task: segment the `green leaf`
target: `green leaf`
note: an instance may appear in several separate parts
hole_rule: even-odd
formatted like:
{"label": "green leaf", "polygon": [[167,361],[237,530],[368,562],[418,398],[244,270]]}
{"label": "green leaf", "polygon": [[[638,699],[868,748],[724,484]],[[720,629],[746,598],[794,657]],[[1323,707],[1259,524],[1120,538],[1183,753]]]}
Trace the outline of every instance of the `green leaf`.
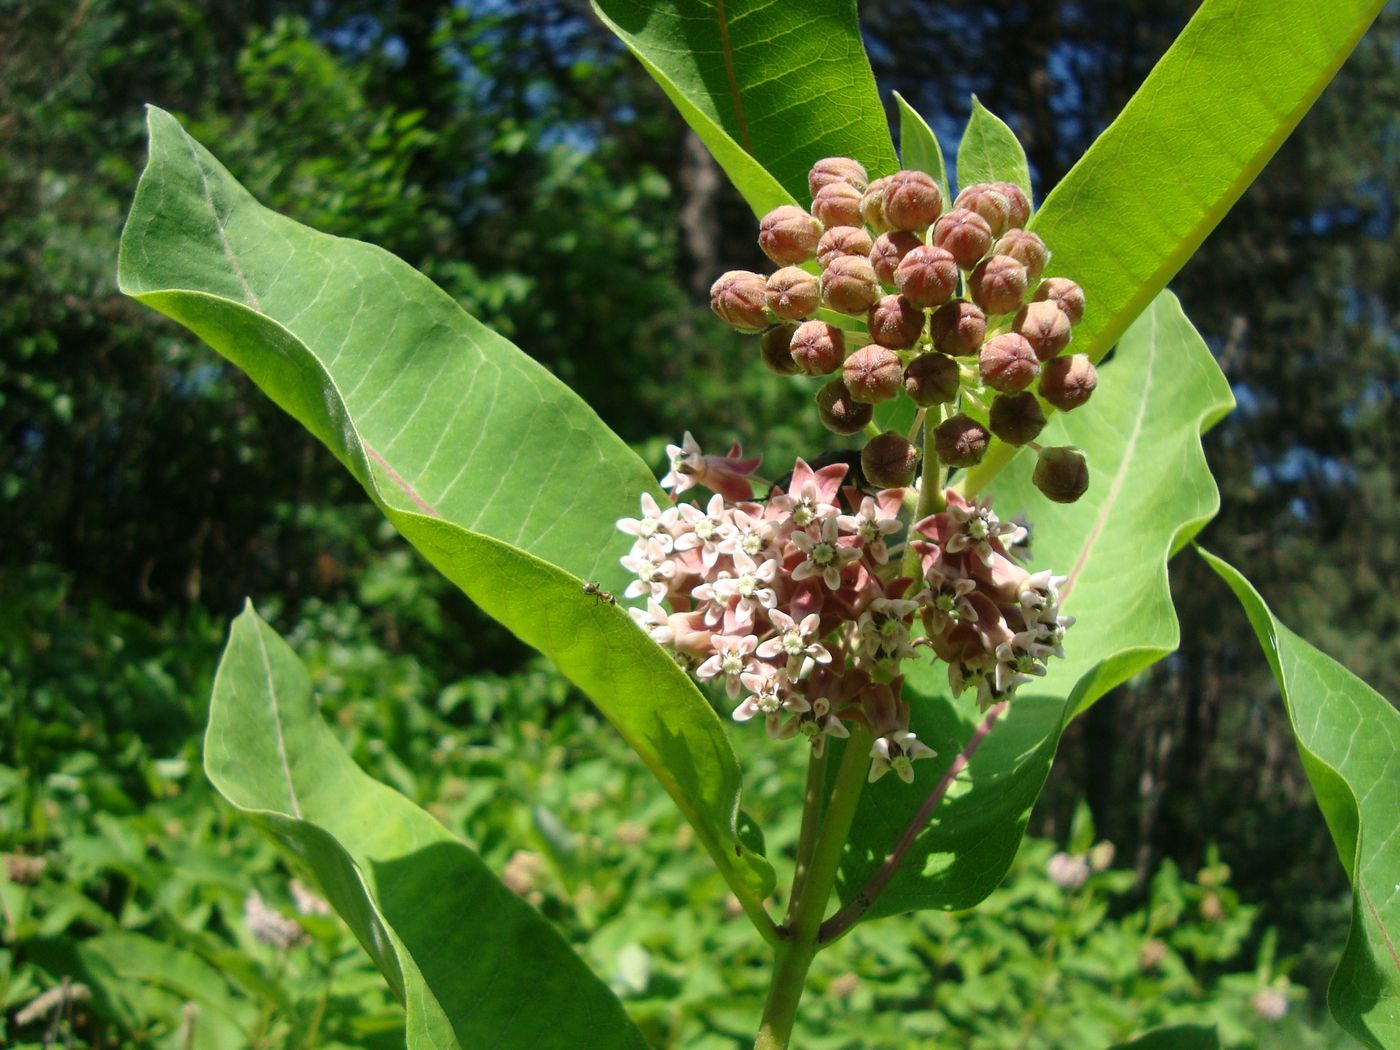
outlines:
{"label": "green leaf", "polygon": [[900,163],[903,168],[922,171],[932,176],[939,185],[946,207],[952,199],[944,160],[938,140],[926,122],[899,93],[895,91],[894,96],[900,119]]}
{"label": "green leaf", "polygon": [[[1098,362],[1166,285],[1255,178],[1326,86],[1382,7],[1384,0],[1207,0],[1119,115],[1049,195],[1030,223],[1053,254],[1046,275],[1072,278],[1086,289],[1086,314],[1076,330],[1074,350]],[[1018,450],[997,441],[967,479],[967,492],[977,492],[1015,456]]]}
{"label": "green leaf", "polygon": [[544,654],[589,695],[670,792],[754,919],[774,879],[767,861],[741,847],[736,826],[742,780],[722,722],[686,675],[618,607],[583,591],[583,578],[617,590],[627,577],[616,562],[627,547],[614,521],[637,514],[639,493],[658,490],[647,467],[565,386],[505,340],[474,320],[427,279],[378,247],[318,233],[261,207],[170,115],[150,110],[151,155],[122,238],[118,280],[123,290],[185,325],[243,370],[269,395],[330,448],[409,541],[491,615]]}
{"label": "green leaf", "polygon": [[[1032,569],[1048,568],[1069,578],[1062,590],[1066,611],[1079,618],[1065,640],[1066,660],[1052,660],[1049,675],[1023,687],[949,791],[870,914],[892,914],[914,908],[969,908],[995,888],[1010,864],[1066,723],[1104,693],[1176,648],[1180,636],[1168,584],[1166,561],[1215,514],[1219,499],[1199,439],[1233,404],[1227,383],[1209,351],[1168,292],[1123,337],[1117,355],[1101,370],[1099,390],[1086,408],[1054,417],[1040,440],[1048,446],[1073,445],[1085,450],[1093,473],[1088,493],[1074,505],[1051,504],[1033,488],[1029,458],[1015,462],[994,486],[995,507],[1003,518],[1028,510],[1034,523]],[[940,752],[936,760],[919,763],[913,789],[889,776],[866,789],[839,888],[843,901],[855,897],[982,720],[970,691],[955,701],[948,698],[944,664],[910,663],[906,682],[916,735]]]}
{"label": "green leaf", "polygon": [[1016,184],[1032,200],[1029,168],[1025,152],[1016,136],[1006,124],[992,113],[973,94],[971,115],[958,149],[956,174],[959,186],[964,188],[975,184],[1000,181]]}
{"label": "green leaf", "polygon": [[1400,1046],[1400,832],[1396,832],[1400,803],[1400,711],[1351,672],[1295,634],[1272,614],[1254,587],[1229,564],[1203,550],[1201,555],[1226,582],[1244,607],[1279,686],[1302,762],[1353,889],[1352,914],[1347,943],[1328,987],[1328,1006],[1341,1027],[1366,1045],[1378,1048]]}
{"label": "green leaf", "polygon": [[814,0],[797,5],[768,0],[592,0],[597,14],[637,57],[708,148],[757,215],[783,204],[810,201],[806,175],[815,160],[834,155],[856,158],[873,177],[893,171],[897,163],[886,120],[860,34],[854,0]]}
{"label": "green leaf", "polygon": [[216,675],[205,743],[205,769],[217,789],[315,874],[329,901],[348,924],[406,1007],[408,1047],[465,1048],[500,1044],[504,1032],[520,1046],[646,1046],[613,994],[584,964],[549,923],[495,877],[479,858],[427,813],[360,771],[318,714],[307,672],[290,648],[249,606],[235,621]]}
{"label": "green leaf", "polygon": [[1117,1044],[1109,1050],[1218,1050],[1221,1044],[1215,1027],[1192,1025],[1173,1025],[1152,1030],[1128,1042]]}

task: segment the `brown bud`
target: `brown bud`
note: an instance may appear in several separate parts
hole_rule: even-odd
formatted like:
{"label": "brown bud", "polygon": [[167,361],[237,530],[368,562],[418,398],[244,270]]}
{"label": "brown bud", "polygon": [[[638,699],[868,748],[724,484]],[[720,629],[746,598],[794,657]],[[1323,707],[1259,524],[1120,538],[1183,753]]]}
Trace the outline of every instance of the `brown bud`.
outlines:
{"label": "brown bud", "polygon": [[948,300],[957,288],[959,273],[956,261],[946,249],[929,246],[920,246],[908,252],[895,270],[895,283],[905,298],[918,307],[927,308],[939,306]]}
{"label": "brown bud", "polygon": [[1028,277],[1024,265],[1008,256],[994,255],[977,264],[969,276],[968,286],[974,301],[990,315],[1009,313],[1018,309],[1027,291]]}
{"label": "brown bud", "polygon": [[1200,915],[1202,919],[1209,923],[1218,922],[1225,914],[1225,908],[1218,894],[1210,892],[1203,897],[1199,905]]}
{"label": "brown bud", "polygon": [[883,292],[868,258],[853,256],[841,256],[833,260],[820,276],[823,297],[827,304],[839,312],[855,315],[864,314],[879,301]]}
{"label": "brown bud", "polygon": [[812,213],[828,228],[836,226],[860,226],[862,221],[860,208],[862,192],[847,182],[832,182],[822,187],[814,197],[812,204]]}
{"label": "brown bud", "polygon": [[985,337],[987,325],[986,314],[976,304],[958,299],[941,307],[932,314],[930,321],[930,336],[936,349],[946,354],[957,356],[967,356],[978,352]]}
{"label": "brown bud", "polygon": [[934,222],[942,211],[943,203],[941,191],[932,177],[922,171],[902,170],[889,176],[884,192],[883,209],[886,220],[894,229],[913,231],[921,234]]}
{"label": "brown bud", "polygon": [[869,256],[873,246],[871,235],[861,226],[837,226],[829,229],[820,238],[817,249],[817,259],[823,268],[829,265],[831,260],[842,255],[861,256]]}
{"label": "brown bud", "polygon": [[955,200],[955,208],[965,208],[976,212],[986,220],[994,236],[1000,236],[1009,226],[1011,214],[1011,205],[1006,196],[990,184],[978,184],[965,188]]}
{"label": "brown bud", "polygon": [[711,309],[723,320],[741,332],[758,332],[769,324],[765,311],[767,283],[763,276],[749,271],[728,271],[715,281],[711,288]]}
{"label": "brown bud", "polygon": [[953,467],[972,467],[982,460],[991,436],[984,426],[965,414],[958,414],[940,424],[934,431],[936,453],[943,463]]}
{"label": "brown bud", "polygon": [[844,333],[838,328],[821,321],[812,320],[801,324],[792,335],[790,343],[790,354],[799,369],[809,375],[826,375],[840,367],[845,354]]}
{"label": "brown bud", "polygon": [[1085,304],[1084,292],[1081,287],[1074,282],[1065,278],[1051,277],[1041,283],[1034,296],[1034,301],[1050,301],[1056,303],[1068,318],[1072,326],[1078,324],[1082,320]]}
{"label": "brown bud", "polygon": [[1030,342],[1040,360],[1047,361],[1061,352],[1070,342],[1072,331],[1068,318],[1056,304],[1048,301],[1037,301],[1024,306],[1017,314],[1012,328]]}
{"label": "brown bud", "polygon": [[960,372],[956,361],[941,353],[924,353],[913,359],[905,368],[904,385],[906,392],[917,406],[925,407],[952,402],[957,394],[960,384]]}
{"label": "brown bud", "polygon": [[761,248],[770,259],[780,266],[788,266],[802,263],[814,257],[822,231],[822,224],[812,215],[795,206],[785,204],[764,215],[760,222],[758,242]]}
{"label": "brown bud", "polygon": [[856,401],[873,404],[888,400],[897,394],[902,378],[902,367],[899,357],[893,351],[878,345],[870,344],[852,353],[844,362],[842,379],[851,395]]}
{"label": "brown bud", "polygon": [[819,278],[797,266],[789,266],[778,270],[768,277],[766,288],[766,303],[769,310],[778,317],[785,320],[801,320],[815,313],[820,304],[821,292]]}
{"label": "brown bud", "polygon": [[1039,373],[1039,363],[1033,348],[1025,338],[1015,333],[1005,333],[986,342],[981,349],[979,357],[979,367],[983,382],[992,389],[1005,393],[1015,393],[1026,389]]}
{"label": "brown bud", "polygon": [[1049,258],[1049,253],[1043,241],[1035,234],[1027,230],[1012,228],[998,240],[993,250],[996,255],[1004,255],[1015,259],[1025,266],[1029,280],[1034,282],[1042,275]]}
{"label": "brown bud", "polygon": [[1085,459],[1080,451],[1068,447],[1053,447],[1041,449],[1032,477],[1035,486],[1048,498],[1058,503],[1073,503],[1083,495],[1089,485],[1089,476]]}
{"label": "brown bud", "polygon": [[903,436],[893,431],[887,431],[868,441],[861,453],[861,466],[866,479],[876,488],[900,488],[911,484],[918,462],[918,453],[914,445]]}
{"label": "brown bud", "polygon": [[950,211],[938,220],[933,231],[932,244],[950,251],[963,269],[971,268],[986,254],[992,243],[991,228],[985,219],[976,212],[964,208]]}
{"label": "brown bud", "polygon": [[1065,357],[1059,357],[1045,363],[1039,380],[1038,389],[1042,397],[1052,406],[1063,411],[1070,411],[1082,405],[1089,400],[1097,385],[1096,369],[1085,354]]}
{"label": "brown bud", "polygon": [[850,435],[862,431],[873,417],[873,406],[854,400],[843,382],[838,378],[822,386],[815,396],[821,421],[829,430],[842,435]]}
{"label": "brown bud", "polygon": [[901,295],[887,295],[870,311],[867,318],[867,326],[871,340],[879,345],[895,349],[908,349],[914,346],[922,333],[925,314]]}
{"label": "brown bud", "polygon": [[883,209],[884,194],[888,183],[888,177],[883,177],[870,182],[861,198],[860,211],[863,222],[877,233],[884,232],[891,228]]}
{"label": "brown bud", "polygon": [[811,195],[815,197],[824,186],[837,182],[845,182],[862,191],[866,188],[867,174],[863,166],[853,159],[844,157],[828,157],[817,161],[809,171],[808,184]]}
{"label": "brown bud", "polygon": [[1008,227],[1013,228],[1023,228],[1029,220],[1031,213],[1031,203],[1025,192],[1016,184],[1005,182],[992,182],[991,187],[1002,194],[1007,199],[1009,206]]}
{"label": "brown bud", "polygon": [[886,285],[895,285],[895,275],[898,265],[910,251],[920,246],[921,242],[917,236],[907,231],[892,231],[881,234],[875,241],[869,253],[869,257],[878,278]]}
{"label": "brown bud", "polygon": [[797,374],[801,369],[791,355],[791,340],[798,326],[794,324],[783,324],[771,327],[762,334],[760,345],[761,360],[769,370],[779,375],[787,376]]}
{"label": "brown bud", "polygon": [[1023,445],[1035,439],[1044,427],[1046,420],[1038,402],[1032,392],[1027,391],[1016,394],[998,394],[993,401],[989,411],[989,426],[992,434],[1011,445]]}

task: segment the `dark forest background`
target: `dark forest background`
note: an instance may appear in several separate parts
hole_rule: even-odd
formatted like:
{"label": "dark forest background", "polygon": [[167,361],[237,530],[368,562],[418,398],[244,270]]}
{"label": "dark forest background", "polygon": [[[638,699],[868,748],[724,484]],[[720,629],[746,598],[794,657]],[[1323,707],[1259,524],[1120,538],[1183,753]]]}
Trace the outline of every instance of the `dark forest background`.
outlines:
{"label": "dark forest background", "polygon": [[[115,289],[116,238],[144,160],[143,102],[173,110],[263,202],[318,228],[375,242],[402,256],[571,385],[660,469],[662,446],[688,427],[705,443],[756,442],[777,463],[817,441],[800,393],[756,368],[755,351],[708,314],[705,292],[720,270],[759,264],[752,217],[645,73],[573,0],[505,3],[108,0],[71,4],[0,4],[0,692],[2,789],[17,808],[0,828],[0,845],[29,852],[50,848],[54,780],[79,742],[111,769],[128,812],[141,811],[153,789],[120,757],[134,747],[159,757],[192,746],[224,624],[250,595],[285,629],[326,618],[412,677],[401,702],[435,704],[453,683],[544,673],[529,654],[402,551],[331,456],[210,351]],[[1232,382],[1240,407],[1205,440],[1224,505],[1200,541],[1241,567],[1288,624],[1392,698],[1400,696],[1400,552],[1397,192],[1400,167],[1400,11],[1392,4],[1261,177],[1172,284]],[[1031,832],[1063,840],[1078,801],[1086,799],[1099,832],[1144,879],[1165,859],[1195,872],[1212,842],[1315,989],[1340,944],[1349,911],[1345,879],[1305,779],[1265,660],[1227,591],[1188,551],[1171,566],[1183,637],[1180,652],[1102,701],[1068,731]],[[974,93],[1021,136],[1042,198],[1133,92],[1197,6],[1184,0],[1079,0],[1069,3],[867,0],[860,9],[877,80],[925,113],[951,157]],[[448,722],[467,723],[484,709],[472,703],[445,710]]]}

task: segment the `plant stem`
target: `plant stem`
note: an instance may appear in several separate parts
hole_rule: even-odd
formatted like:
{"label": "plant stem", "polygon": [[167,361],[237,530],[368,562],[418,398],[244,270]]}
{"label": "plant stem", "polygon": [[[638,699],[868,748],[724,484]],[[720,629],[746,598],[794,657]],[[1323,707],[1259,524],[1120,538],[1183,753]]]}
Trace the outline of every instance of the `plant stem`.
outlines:
{"label": "plant stem", "polygon": [[808,873],[821,821],[824,796],[826,761],[829,749],[824,747],[819,756],[814,749],[810,756],[804,793],[802,821],[796,851],[793,880],[789,897],[789,906],[785,923],[790,926],[795,920],[795,909]]}
{"label": "plant stem", "polygon": [[773,975],[754,1050],[786,1050],[810,965],[819,947],[818,934],[870,765],[870,736],[863,727],[854,727],[846,744],[808,870],[790,910],[791,922],[786,928],[787,940],[776,949]]}
{"label": "plant stem", "polygon": [[923,417],[923,437],[922,470],[918,502],[911,523],[901,570],[903,575],[917,579],[920,575],[918,555],[911,542],[913,535],[912,525],[932,514],[939,512],[947,506],[944,495],[945,475],[944,469],[937,456],[935,433],[936,427],[944,419],[945,409],[941,406],[932,413]]}
{"label": "plant stem", "polygon": [[983,742],[1007,706],[1007,701],[1002,701],[989,708],[983,721],[956,757],[909,824],[893,850],[859,893],[820,927],[819,942],[823,948],[838,939],[857,923],[890,881],[913,843],[930,821],[934,812],[945,796],[956,778],[967,766],[972,756]]}

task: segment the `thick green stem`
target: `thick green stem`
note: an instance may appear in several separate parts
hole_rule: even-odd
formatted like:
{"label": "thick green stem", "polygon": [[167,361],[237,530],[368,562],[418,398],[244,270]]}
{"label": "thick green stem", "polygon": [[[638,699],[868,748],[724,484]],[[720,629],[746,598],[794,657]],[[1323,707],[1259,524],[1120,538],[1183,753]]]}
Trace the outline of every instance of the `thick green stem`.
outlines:
{"label": "thick green stem", "polygon": [[775,953],[775,965],[755,1050],[786,1050],[810,964],[818,948],[818,934],[870,765],[870,736],[863,727],[852,727],[806,874],[789,912],[791,923],[784,929],[787,936]]}
{"label": "thick green stem", "polygon": [[814,749],[810,756],[803,802],[803,812],[796,852],[793,880],[789,897],[789,907],[785,922],[790,926],[794,920],[796,905],[807,877],[821,822],[824,798],[826,761],[829,749],[824,748],[819,755]]}
{"label": "thick green stem", "polygon": [[[946,500],[944,495],[945,475],[944,469],[937,456],[935,430],[944,417],[944,410],[940,408],[923,419],[923,440],[922,471],[918,501],[911,524],[946,508]],[[919,575],[919,557],[912,544],[913,532],[911,527],[902,564],[902,574],[917,579]]]}

